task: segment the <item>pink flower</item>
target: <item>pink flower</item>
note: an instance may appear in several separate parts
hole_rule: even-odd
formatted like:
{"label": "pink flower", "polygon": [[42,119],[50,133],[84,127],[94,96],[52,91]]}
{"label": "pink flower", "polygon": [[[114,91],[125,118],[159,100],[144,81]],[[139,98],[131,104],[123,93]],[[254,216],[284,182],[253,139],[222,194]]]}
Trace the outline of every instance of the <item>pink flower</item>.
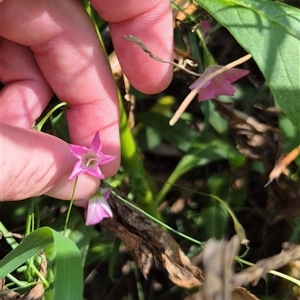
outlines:
{"label": "pink flower", "polygon": [[76,163],[70,176],[69,179],[72,179],[80,174],[85,173],[97,178],[101,179],[105,178],[101,171],[99,167],[100,166],[108,163],[115,159],[116,156],[106,155],[101,152],[102,145],[100,139],[98,131],[94,137],[92,141],[91,147],[89,149],[83,146],[74,145],[70,145],[70,151],[73,155],[79,159]]}
{"label": "pink flower", "polygon": [[[232,83],[245,76],[249,73],[249,71],[235,68],[230,69],[226,70],[222,73],[212,78],[203,85],[200,89],[198,93],[198,101],[203,101],[208,100],[216,96],[221,95],[234,96],[235,90],[230,83]],[[194,82],[189,88],[192,90],[196,88],[208,75],[216,71],[223,66],[214,65],[207,68],[201,77]]]}
{"label": "pink flower", "polygon": [[108,199],[110,194],[110,190],[107,188],[101,188],[99,192],[89,199],[81,200],[74,201],[74,205],[85,208],[85,213],[86,225],[94,225],[102,221],[103,218],[108,218],[113,216],[113,214],[109,205],[107,202],[107,198]]}

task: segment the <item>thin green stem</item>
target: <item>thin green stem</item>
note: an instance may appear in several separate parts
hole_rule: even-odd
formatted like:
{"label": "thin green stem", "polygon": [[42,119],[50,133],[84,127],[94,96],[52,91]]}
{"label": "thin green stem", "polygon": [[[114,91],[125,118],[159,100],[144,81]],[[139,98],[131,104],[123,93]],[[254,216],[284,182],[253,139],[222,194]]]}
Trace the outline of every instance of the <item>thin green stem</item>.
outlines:
{"label": "thin green stem", "polygon": [[30,199],[30,204],[28,214],[27,213],[26,226],[25,235],[28,235],[35,230],[35,208],[36,200],[37,199],[34,198]]}
{"label": "thin green stem", "polygon": [[106,58],[108,66],[110,66],[107,54],[101,34],[97,25],[97,23],[93,14],[92,8],[89,1],[87,0],[82,0],[82,3],[85,9],[88,14],[94,25],[95,30],[101,46]]}
{"label": "thin green stem", "polygon": [[76,177],[74,184],[74,186],[71,197],[70,203],[68,209],[65,223],[64,228],[63,234],[66,238],[67,237],[66,233],[67,229],[67,226],[69,221],[70,215],[74,200],[75,193],[78,180],[78,177]]}
{"label": "thin green stem", "polygon": [[39,123],[35,125],[34,129],[38,131],[41,131],[42,128],[45,123],[53,113],[55,111],[61,107],[66,106],[67,106],[67,103],[65,102],[61,102],[51,109]]}
{"label": "thin green stem", "polygon": [[198,29],[196,29],[196,32],[199,39],[201,43],[203,50],[203,58],[204,64],[206,68],[210,66],[211,65],[215,65],[216,63],[216,62],[213,56],[210,52],[206,45],[206,43],[204,39],[200,30]]}
{"label": "thin green stem", "polygon": [[12,275],[11,274],[7,274],[6,277],[17,286],[20,287],[25,287],[29,284],[27,282],[21,281],[20,281]]}
{"label": "thin green stem", "polygon": [[159,219],[161,218],[157,209],[157,206],[154,200],[154,195],[149,181],[144,170],[141,158],[138,152],[138,150],[131,131],[129,127],[126,115],[122,104],[120,100],[121,109],[120,126],[121,152],[122,162],[125,169],[131,176],[130,176],[134,190],[135,199],[138,204],[145,210],[152,215]]}
{"label": "thin green stem", "polygon": [[0,222],[0,234],[1,232],[4,238],[5,238],[7,243],[10,245],[12,249],[15,249],[18,245],[18,244],[14,238],[11,234],[6,228],[3,224],[4,223]]}
{"label": "thin green stem", "polygon": [[[7,293],[12,291],[16,292],[21,289],[27,288],[28,289],[31,287],[33,287],[38,284],[40,283],[38,282],[32,282],[30,283],[17,280],[16,278],[9,274],[5,277],[12,281],[12,282],[6,285],[5,286],[10,289],[5,291],[0,291],[0,298],[1,300],[1,296],[7,294]],[[15,284],[18,286],[14,288],[11,288],[9,287],[14,285]],[[20,284],[22,285],[17,285]],[[6,299],[5,297],[4,299]]]}
{"label": "thin green stem", "polygon": [[49,283],[36,267],[33,262],[34,261],[30,261],[30,265],[29,266],[33,272],[34,274],[35,275],[40,279],[45,288],[48,288],[50,284]]}

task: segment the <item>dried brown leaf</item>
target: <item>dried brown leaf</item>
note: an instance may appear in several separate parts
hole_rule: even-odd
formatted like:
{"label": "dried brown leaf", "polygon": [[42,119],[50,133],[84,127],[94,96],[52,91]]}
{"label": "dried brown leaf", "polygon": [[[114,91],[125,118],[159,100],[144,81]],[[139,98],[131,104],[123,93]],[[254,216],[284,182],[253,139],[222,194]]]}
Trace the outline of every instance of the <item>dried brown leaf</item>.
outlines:
{"label": "dried brown leaf", "polygon": [[1,278],[3,279],[0,279],[0,300],[11,300],[18,299],[20,298],[20,294],[13,291],[9,291],[9,290],[5,285],[5,278]]}
{"label": "dried brown leaf", "polygon": [[199,273],[199,269],[190,262],[190,261],[185,255],[179,247],[178,252],[180,259],[180,263],[175,263],[171,261],[169,256],[162,254],[162,262],[164,267],[167,271],[169,275],[170,280],[177,285],[183,287],[189,288],[196,287],[200,286],[199,279],[194,275]]}
{"label": "dried brown leaf", "polygon": [[154,222],[143,214],[139,212],[135,209],[121,201],[112,193],[108,200],[113,212],[113,218],[106,218],[100,223],[116,234],[124,243],[128,251],[133,257],[142,273],[146,279],[153,263],[166,269],[169,275],[171,281],[180,286],[188,289],[196,286],[200,286],[203,280],[200,269],[196,266],[192,264],[182,251],[179,246],[169,233],[163,230]]}
{"label": "dried brown leaf", "polygon": [[259,299],[244,288],[242,287],[238,287],[240,288],[236,288],[232,293],[232,295],[231,300],[259,300]]}
{"label": "dried brown leaf", "polygon": [[282,138],[278,130],[268,125],[259,122],[254,118],[234,109],[232,105],[224,103],[218,101],[214,101],[217,109],[227,120],[229,124],[231,134],[233,135],[236,140],[237,148],[242,154],[249,158],[261,160],[266,165],[268,170],[272,169],[277,159],[283,155],[282,142]]}

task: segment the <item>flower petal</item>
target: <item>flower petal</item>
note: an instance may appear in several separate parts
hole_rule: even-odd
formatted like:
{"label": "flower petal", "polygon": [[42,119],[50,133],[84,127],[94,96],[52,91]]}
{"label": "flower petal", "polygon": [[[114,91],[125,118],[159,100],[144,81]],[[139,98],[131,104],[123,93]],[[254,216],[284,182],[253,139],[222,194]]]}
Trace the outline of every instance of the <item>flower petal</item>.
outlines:
{"label": "flower petal", "polygon": [[222,95],[233,96],[235,92],[235,90],[232,86],[231,84],[226,78],[224,74],[220,74],[220,75],[213,79],[213,85],[216,92],[216,95]]}
{"label": "flower petal", "polygon": [[239,69],[235,68],[231,68],[231,69],[225,71],[223,74],[225,74],[226,79],[231,83],[236,81],[241,78],[247,75],[250,72],[247,70]]}
{"label": "flower petal", "polygon": [[198,95],[198,102],[208,100],[214,98],[217,94],[215,89],[212,83],[208,86],[200,89]]}
{"label": "flower petal", "polygon": [[86,225],[94,225],[102,221],[103,218],[106,218],[114,216],[113,215],[110,207],[102,195],[100,198],[99,196],[95,196],[89,200],[89,203],[87,208],[85,212],[86,218]]}
{"label": "flower petal", "polygon": [[105,200],[107,200],[109,198],[111,191],[109,188],[101,188],[101,193]]}
{"label": "flower petal", "polygon": [[100,138],[99,132],[96,132],[96,133],[92,141],[91,148],[89,149],[93,151],[97,154],[98,154],[102,153],[100,152],[102,147],[102,144]]}
{"label": "flower petal", "polygon": [[[208,100],[216,96],[221,95],[233,96],[236,90],[232,87],[231,83],[247,75],[250,71],[234,68],[227,70],[211,79],[207,82],[199,89],[198,96],[198,101],[203,101]],[[223,67],[222,66],[214,65],[207,68],[201,77],[196,80],[189,88],[194,90],[210,74]]]}
{"label": "flower petal", "polygon": [[81,156],[89,152],[90,150],[87,148],[83,146],[81,146],[70,144],[70,151],[75,157],[80,158],[81,158]]}
{"label": "flower petal", "polygon": [[75,164],[72,172],[70,176],[69,175],[69,179],[72,179],[81,174],[85,172],[83,171],[86,170],[82,168],[82,161],[80,160],[78,160]]}
{"label": "flower petal", "polygon": [[[205,78],[205,72],[203,75],[196,80],[193,84],[189,86],[189,89],[193,90],[193,89],[197,88],[200,84]],[[201,89],[206,87],[211,84],[211,80],[210,80],[206,82]]]}
{"label": "flower petal", "polygon": [[105,177],[102,173],[99,167],[97,166],[99,165],[96,165],[92,168],[85,168],[83,172],[91,176],[96,178],[101,179],[105,178]]}
{"label": "flower petal", "polygon": [[100,161],[99,164],[102,165],[106,164],[110,162],[115,159],[116,156],[112,155],[106,155],[102,153],[99,153],[98,156],[100,157]]}

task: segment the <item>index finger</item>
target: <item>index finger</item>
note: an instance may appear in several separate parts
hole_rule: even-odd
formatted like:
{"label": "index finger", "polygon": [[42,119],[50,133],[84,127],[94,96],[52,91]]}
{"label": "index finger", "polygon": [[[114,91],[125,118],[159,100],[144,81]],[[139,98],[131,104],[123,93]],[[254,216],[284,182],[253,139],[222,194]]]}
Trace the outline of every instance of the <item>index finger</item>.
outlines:
{"label": "index finger", "polygon": [[138,45],[124,39],[124,35],[132,35],[139,38],[150,50],[153,54],[168,61],[173,61],[173,33],[172,12],[169,0],[154,0],[150,1],[134,0],[127,1],[111,0],[92,0],[91,3],[98,11],[102,18],[109,22],[110,30],[115,50],[122,68],[132,85],[139,90],[145,93],[157,93],[163,90],[171,82],[173,66],[158,62],[149,57]]}

